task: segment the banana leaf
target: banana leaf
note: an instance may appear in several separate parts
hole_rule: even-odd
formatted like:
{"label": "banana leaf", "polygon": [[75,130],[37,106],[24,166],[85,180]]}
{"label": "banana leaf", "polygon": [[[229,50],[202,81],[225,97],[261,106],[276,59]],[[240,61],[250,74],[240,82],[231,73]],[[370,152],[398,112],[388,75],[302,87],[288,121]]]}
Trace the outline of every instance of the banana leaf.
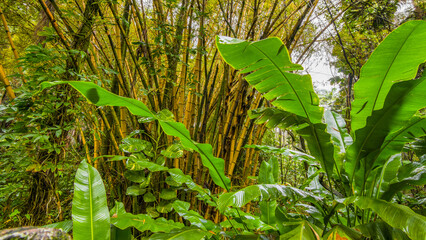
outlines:
{"label": "banana leaf", "polygon": [[97,240],[110,239],[110,219],[107,202],[106,194],[103,182],[97,170],[86,162],[84,159],[80,164],[75,177],[74,188],[74,194],[72,208],[73,232],[73,239],[77,240],[81,239],[88,240],[86,239]]}
{"label": "banana leaf", "polygon": [[354,93],[355,99],[352,104],[351,117],[352,122],[351,126],[353,131],[361,129],[366,125],[368,117],[372,115],[373,111],[382,109],[386,98],[392,86],[396,83],[413,79],[416,76],[419,65],[426,60],[426,32],[426,21],[411,21],[402,25],[391,33],[386,38],[374,51],[367,62],[361,69],[360,78],[354,86]]}
{"label": "banana leaf", "polygon": [[417,214],[409,208],[405,206],[376,199],[367,197],[350,197],[343,202],[346,204],[353,203],[357,206],[362,209],[372,209],[381,219],[392,227],[399,229],[406,233],[411,239],[426,239],[426,217],[421,215]]}
{"label": "banana leaf", "polygon": [[90,102],[98,106],[114,106],[127,107],[132,114],[147,118],[152,118],[157,120],[164,131],[167,135],[180,138],[182,145],[187,148],[197,151],[201,157],[203,165],[209,169],[209,172],[215,184],[227,190],[230,190],[230,179],[225,176],[224,171],[225,167],[223,159],[215,157],[212,152],[212,146],[209,144],[203,144],[195,142],[191,139],[189,132],[182,123],[175,122],[174,120],[170,119],[170,116],[163,116],[166,114],[155,114],[150,111],[145,104],[135,99],[127,98],[116,95],[106,90],[91,82],[65,81],[60,82],[46,82],[42,83],[42,89],[43,89],[60,84],[69,84],[82,94]]}
{"label": "banana leaf", "polygon": [[[296,117],[299,126],[298,132],[308,142],[308,146],[311,153],[327,172],[327,176],[331,177],[335,164],[334,159],[334,148],[330,140],[330,135],[325,131],[326,127],[322,122],[323,110],[319,105],[319,99],[313,89],[311,77],[308,75],[300,75],[289,72],[303,69],[300,65],[291,63],[290,57],[287,49],[283,43],[279,38],[271,38],[255,42],[250,42],[227,37],[216,37],[216,43],[219,51],[225,61],[242,74],[247,73],[245,77],[248,83],[252,85],[274,106],[280,109],[282,117],[280,121],[283,122],[290,121],[289,125],[293,124]],[[286,115],[293,115],[297,116],[288,118]]]}
{"label": "banana leaf", "polygon": [[[389,157],[401,151],[406,143],[416,140],[412,136],[420,137],[426,134],[419,118],[415,118],[411,120],[418,110],[426,107],[426,103],[418,100],[426,97],[426,75],[419,79],[402,82],[393,85],[381,110],[373,111],[372,115],[368,117],[366,125],[361,129],[355,131],[355,142],[349,147],[345,164],[346,169],[351,181],[353,181],[355,171],[358,171],[363,165],[363,174],[362,179],[356,179],[357,184],[362,185],[366,179],[371,170],[375,166],[382,166]],[[396,131],[399,136],[392,137]],[[411,136],[405,138],[409,132]],[[411,123],[415,120],[418,122]]]}

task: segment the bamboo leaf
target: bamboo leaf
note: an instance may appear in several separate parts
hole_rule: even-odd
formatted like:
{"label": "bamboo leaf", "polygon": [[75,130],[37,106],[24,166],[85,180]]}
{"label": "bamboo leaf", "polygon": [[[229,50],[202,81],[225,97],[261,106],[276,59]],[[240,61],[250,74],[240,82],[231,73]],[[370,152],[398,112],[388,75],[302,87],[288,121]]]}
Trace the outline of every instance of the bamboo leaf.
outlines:
{"label": "bamboo leaf", "polygon": [[86,162],[84,159],[80,164],[76,174],[74,185],[74,193],[72,209],[73,229],[73,238],[77,240],[80,239],[90,239],[94,240],[101,239],[110,239],[110,220],[105,189],[102,180],[97,170]]}

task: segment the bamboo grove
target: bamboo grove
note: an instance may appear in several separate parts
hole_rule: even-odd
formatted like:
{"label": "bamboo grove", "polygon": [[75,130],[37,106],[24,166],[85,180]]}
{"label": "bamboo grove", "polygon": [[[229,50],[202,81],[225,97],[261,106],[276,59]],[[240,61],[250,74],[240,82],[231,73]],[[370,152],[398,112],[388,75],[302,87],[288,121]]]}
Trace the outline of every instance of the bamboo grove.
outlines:
{"label": "bamboo grove", "polygon": [[[220,55],[215,36],[226,36],[254,42],[274,36],[282,40],[295,64],[301,64],[309,58],[321,36],[330,28],[336,28],[336,23],[355,3],[344,1],[294,0],[42,0],[24,0],[17,4],[10,0],[6,0],[0,6],[2,36],[0,62],[0,79],[4,88],[1,103],[13,102],[11,107],[1,109],[8,113],[14,111],[13,120],[2,118],[1,127],[11,130],[3,135],[0,140],[8,138],[11,143],[0,150],[4,158],[24,167],[25,177],[10,174],[10,181],[23,182],[19,189],[23,195],[11,195],[0,205],[5,215],[12,216],[18,207],[14,203],[18,197],[22,208],[17,222],[6,222],[3,226],[36,225],[62,221],[70,218],[72,191],[71,183],[79,163],[84,159],[99,171],[104,182],[110,207],[116,201],[122,202],[126,211],[132,213],[145,213],[149,204],[144,197],[128,194],[131,183],[126,160],[133,151],[133,142],[144,143],[142,157],[168,168],[176,168],[192,178],[194,182],[220,196],[225,190],[215,184],[198,153],[185,148],[178,138],[165,134],[159,123],[151,118],[137,117],[120,105],[96,107],[97,98],[90,99],[91,104],[69,85],[59,85],[40,91],[40,84],[45,81],[78,81],[91,82],[115,94],[143,102],[158,119],[172,119],[185,125],[194,142],[212,144],[213,155],[225,161],[225,174],[231,181],[231,191],[242,189],[254,183],[263,159],[258,150],[244,146],[260,144],[267,130],[266,124],[258,124],[250,116],[249,110],[272,106],[263,99],[261,93],[242,79],[247,75],[229,66]],[[219,211],[198,198],[195,193],[181,190],[178,194],[178,200],[186,201],[205,219],[218,223],[226,218]],[[144,172],[145,176],[139,183],[149,185],[154,199],[170,186],[166,172]],[[302,152],[308,152],[305,141],[294,132],[286,131],[290,138],[283,138],[282,144],[295,146]],[[346,105],[346,121],[350,116],[351,88],[353,83],[349,81]],[[183,223],[182,217],[165,211],[162,216]],[[242,209],[248,212],[254,209],[248,204]],[[315,24],[322,20],[326,24]],[[309,167],[305,161],[305,171]],[[19,162],[23,157],[26,163]]]}
{"label": "bamboo grove", "polygon": [[[244,149],[245,144],[259,144],[266,129],[248,118],[247,110],[265,105],[259,94],[248,86],[237,73],[220,59],[214,41],[215,35],[225,35],[251,40],[263,39],[272,35],[282,37],[290,51],[298,51],[301,59],[310,51],[311,45],[307,44],[314,36],[307,34],[313,26],[308,24],[319,1],[222,1],[194,0],[172,1],[146,1],[126,0],[121,2],[88,0],[80,1],[29,1],[27,6],[40,10],[40,19],[37,25],[39,32],[49,29],[51,36],[36,36],[39,43],[56,51],[65,51],[66,55],[59,63],[64,65],[65,71],[53,75],[59,80],[80,80],[85,77],[121,96],[129,97],[144,101],[153,112],[168,108],[179,122],[184,123],[194,140],[212,144],[216,156],[225,159],[226,175],[232,179],[233,186],[243,187],[250,183],[248,176],[255,176],[259,163],[259,155],[252,149]],[[53,137],[60,147],[60,155],[41,151],[34,158],[35,164],[45,165],[47,160],[56,164],[70,157],[69,137],[77,138],[86,159],[103,172],[112,197],[124,201],[128,209],[135,206],[131,199],[125,196],[126,183],[122,163],[108,162],[101,156],[123,154],[119,145],[131,132],[144,132],[135,136],[149,141],[158,140],[155,145],[161,150],[178,139],[164,137],[156,125],[136,118],[123,108],[99,108],[83,105],[81,112],[70,114],[68,109],[79,103],[70,88],[58,87],[57,92],[59,99],[72,98],[72,103],[67,106],[61,106],[47,124],[64,127],[66,123],[75,122],[77,127],[72,136],[64,132]],[[37,171],[33,169],[33,189],[28,200],[28,212],[36,215],[62,205],[61,198],[56,194],[58,177],[53,171]],[[172,160],[167,165],[180,168],[197,182],[206,186],[218,193],[207,172],[202,166],[198,154],[186,151],[183,156]],[[7,83],[6,74],[2,73],[1,78],[7,89],[9,100],[14,98],[13,86],[25,85],[27,81],[23,76],[15,78],[13,84]],[[14,55],[18,62],[19,55],[11,37],[6,18],[2,11],[1,17]],[[206,208],[204,212],[207,218],[219,218],[217,214]],[[198,200],[190,195],[183,197],[195,204]],[[158,180],[156,188],[163,187]],[[36,218],[30,224],[40,223]],[[25,71],[20,66],[19,73]],[[56,204],[41,204],[51,202]]]}

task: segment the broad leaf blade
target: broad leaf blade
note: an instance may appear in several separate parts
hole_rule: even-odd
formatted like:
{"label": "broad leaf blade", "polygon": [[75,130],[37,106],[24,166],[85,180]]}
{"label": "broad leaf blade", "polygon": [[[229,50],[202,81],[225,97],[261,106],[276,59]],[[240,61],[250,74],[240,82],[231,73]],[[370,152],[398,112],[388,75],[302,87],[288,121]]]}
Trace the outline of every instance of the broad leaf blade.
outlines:
{"label": "broad leaf blade", "polygon": [[227,37],[217,37],[216,41],[218,49],[225,61],[237,70],[242,70],[242,73],[252,72],[244,78],[261,93],[265,94],[265,98],[271,101],[273,105],[287,112],[293,113],[308,120],[313,123],[320,123],[322,118],[322,109],[318,105],[318,98],[313,89],[311,78],[307,75],[299,75],[290,73],[290,71],[304,69],[299,65],[291,63],[289,54],[285,46],[281,40],[277,38],[271,38],[255,42],[251,42],[234,39]]}
{"label": "broad leaf blade", "polygon": [[109,239],[110,237],[110,220],[105,189],[101,178],[97,170],[86,162],[84,159],[80,164],[76,174],[74,185],[74,195],[72,208],[73,230],[73,239],[77,240],[82,239],[86,240]]}
{"label": "broad leaf blade", "polygon": [[330,140],[330,135],[325,132],[325,126],[322,122],[323,109],[319,105],[318,97],[313,89],[312,81],[309,75],[301,75],[290,73],[290,71],[301,70],[302,66],[291,63],[289,54],[285,46],[281,40],[277,38],[271,38],[255,42],[251,42],[225,37],[217,37],[216,42],[218,49],[225,61],[237,70],[241,70],[241,73],[248,73],[245,79],[259,91],[268,100],[283,113],[282,122],[290,121],[289,125],[307,123],[308,126],[300,127],[298,132],[307,140],[309,149],[312,155],[320,162],[327,173],[328,178],[332,175],[333,169],[335,165],[334,159],[334,150]]}
{"label": "broad leaf blade", "polygon": [[[347,161],[345,167],[352,181],[353,177],[353,173],[363,166],[366,175],[375,166],[380,166],[391,156],[401,151],[404,144],[415,140],[411,137],[407,138],[396,137],[398,138],[388,138],[398,132],[402,133],[408,128],[413,129],[410,125],[412,124],[410,118],[420,109],[426,107],[426,103],[418,100],[426,97],[426,75],[418,79],[402,82],[393,85],[381,110],[373,111],[372,115],[368,118],[365,126],[361,129],[355,131],[355,137],[356,141],[348,148]],[[408,131],[419,137],[426,134],[420,129],[415,131],[411,130]],[[364,179],[357,179],[356,182],[361,185],[367,176],[363,176]]]}
{"label": "broad leaf blade", "polygon": [[426,239],[426,217],[421,215],[417,214],[409,208],[405,206],[376,199],[365,197],[352,197],[345,200],[345,204],[353,203],[362,209],[366,209],[370,208],[385,222],[391,226],[403,230],[411,239]]}
{"label": "broad leaf blade", "polygon": [[404,24],[392,32],[376,49],[372,54],[366,64],[362,67],[359,81],[354,86],[354,91],[355,99],[352,105],[351,118],[352,116],[352,129],[355,131],[362,128],[366,125],[367,119],[374,111],[382,109],[385,99],[393,84],[402,81],[410,80],[414,78],[417,72],[419,64],[423,63],[426,59],[426,40],[426,21],[411,21]]}

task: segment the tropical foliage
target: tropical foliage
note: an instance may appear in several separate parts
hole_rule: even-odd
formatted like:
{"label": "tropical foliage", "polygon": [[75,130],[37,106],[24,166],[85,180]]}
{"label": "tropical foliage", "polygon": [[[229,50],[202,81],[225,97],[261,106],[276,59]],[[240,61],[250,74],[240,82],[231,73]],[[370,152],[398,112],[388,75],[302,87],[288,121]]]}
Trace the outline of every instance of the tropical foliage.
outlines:
{"label": "tropical foliage", "polygon": [[[392,31],[391,26],[379,17],[392,18],[399,2],[392,2],[382,8],[364,1],[355,3],[343,2],[338,8],[330,2],[308,1],[254,1],[253,7],[246,1],[143,1],[126,0],[122,6],[115,1],[74,1],[80,12],[73,12],[72,4],[64,1],[40,1],[36,3],[29,0],[26,6],[33,12],[33,5],[40,7],[44,20],[37,24],[39,44],[27,48],[21,59],[17,52],[26,44],[20,41],[16,48],[5,17],[12,11],[21,14],[23,10],[10,1],[0,4],[0,15],[15,60],[10,56],[4,64],[9,71],[16,63],[16,75],[5,75],[0,64],[0,79],[5,86],[5,94],[2,100],[0,151],[2,157],[0,175],[1,228],[31,225],[62,229],[77,239],[417,239],[426,239],[426,218],[424,214],[424,186],[426,181],[425,128],[425,97],[426,21],[409,21]],[[309,21],[317,13],[316,6],[327,14],[344,50],[336,22],[365,19],[366,29],[390,28],[380,34],[391,33],[375,48],[365,49],[362,68],[357,68],[359,79],[346,97],[346,110],[339,106],[324,106],[315,89],[310,75],[304,74],[301,60],[308,56],[312,45],[323,31]],[[296,62],[291,61],[291,55],[299,56]],[[369,9],[369,13],[362,13],[359,9]],[[317,30],[321,31],[318,36],[311,35]],[[32,38],[22,33],[22,39]],[[344,52],[346,64],[351,64]]]}

